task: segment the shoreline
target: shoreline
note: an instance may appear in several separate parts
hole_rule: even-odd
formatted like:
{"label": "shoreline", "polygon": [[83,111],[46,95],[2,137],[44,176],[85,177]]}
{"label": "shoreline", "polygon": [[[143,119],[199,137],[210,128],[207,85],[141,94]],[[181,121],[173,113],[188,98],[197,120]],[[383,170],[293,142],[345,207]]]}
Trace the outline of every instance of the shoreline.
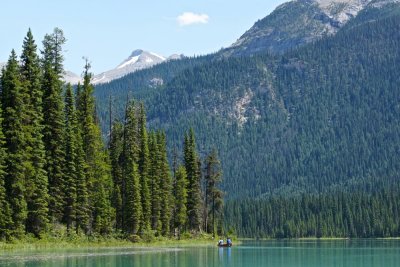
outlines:
{"label": "shoreline", "polygon": [[298,238],[257,238],[259,239],[253,238],[238,238],[239,241],[331,241],[350,240],[400,240],[400,237],[378,237],[360,238],[340,237],[324,237],[320,238],[314,237],[302,237]]}
{"label": "shoreline", "polygon": [[26,250],[49,249],[67,249],[82,248],[80,249],[89,248],[123,248],[155,248],[178,247],[182,246],[186,247],[197,246],[207,246],[216,245],[217,241],[207,238],[199,238],[176,240],[178,239],[162,239],[149,242],[132,242],[128,240],[109,238],[111,239],[103,238],[102,239],[90,240],[86,239],[70,240],[18,240],[11,242],[4,242],[0,241],[0,251],[13,250]]}
{"label": "shoreline", "polygon": [[[11,242],[0,241],[0,251],[23,250],[55,249],[73,249],[78,248],[83,249],[120,248],[162,248],[173,247],[177,248],[182,247],[207,246],[216,246],[218,240],[208,237],[204,237],[200,238],[190,238],[178,240],[176,239],[161,239],[148,242],[132,242],[128,240],[111,238],[102,238],[90,240],[86,238],[82,238],[73,240],[62,239],[40,240],[35,239],[27,240],[18,240]],[[271,238],[263,238],[259,239],[251,238],[234,238],[233,240],[235,245],[241,244],[247,241],[343,241],[370,240],[395,241],[400,240],[400,237],[370,238],[354,238],[332,237],[318,238],[308,237],[306,238],[285,238],[281,239]]]}

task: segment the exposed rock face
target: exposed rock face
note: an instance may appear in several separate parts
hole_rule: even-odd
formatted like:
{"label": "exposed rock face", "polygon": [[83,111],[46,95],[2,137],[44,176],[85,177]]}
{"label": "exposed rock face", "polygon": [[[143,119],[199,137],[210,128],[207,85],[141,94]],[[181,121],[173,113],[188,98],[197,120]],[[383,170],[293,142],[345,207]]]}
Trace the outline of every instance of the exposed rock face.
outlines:
{"label": "exposed rock face", "polygon": [[[353,18],[371,2],[371,0],[295,0],[283,4],[276,8],[271,14],[255,23],[253,27],[246,32],[230,47],[222,51],[223,56],[228,56],[235,55],[239,56],[244,55],[249,55],[261,52],[281,53],[298,46],[306,43],[311,42],[324,36],[334,34],[350,20]],[[398,0],[387,0],[390,1],[400,1]]]}

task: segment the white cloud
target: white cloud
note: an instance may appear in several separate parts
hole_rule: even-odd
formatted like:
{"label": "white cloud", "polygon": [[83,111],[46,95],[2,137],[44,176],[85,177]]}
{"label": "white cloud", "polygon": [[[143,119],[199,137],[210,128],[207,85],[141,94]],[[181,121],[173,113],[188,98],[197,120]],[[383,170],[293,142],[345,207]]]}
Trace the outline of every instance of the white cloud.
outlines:
{"label": "white cloud", "polygon": [[194,24],[207,24],[209,19],[209,16],[206,14],[197,14],[190,12],[185,12],[177,17],[177,21],[180,26],[186,26]]}

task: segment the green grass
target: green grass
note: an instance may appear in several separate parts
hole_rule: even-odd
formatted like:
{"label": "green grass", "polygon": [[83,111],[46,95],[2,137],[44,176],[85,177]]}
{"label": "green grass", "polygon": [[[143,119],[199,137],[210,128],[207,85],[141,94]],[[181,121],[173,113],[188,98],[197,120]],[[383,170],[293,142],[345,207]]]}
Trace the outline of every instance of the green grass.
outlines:
{"label": "green grass", "polygon": [[191,237],[187,236],[179,240],[174,238],[156,237],[150,241],[146,241],[132,242],[128,240],[109,237],[89,237],[85,236],[63,237],[46,237],[42,239],[38,239],[28,236],[20,240],[14,240],[10,242],[0,242],[0,250],[25,250],[48,249],[60,249],[83,248],[121,247],[168,247],[172,246],[176,247],[205,246],[214,246],[218,242],[209,235],[201,235],[196,237]]}

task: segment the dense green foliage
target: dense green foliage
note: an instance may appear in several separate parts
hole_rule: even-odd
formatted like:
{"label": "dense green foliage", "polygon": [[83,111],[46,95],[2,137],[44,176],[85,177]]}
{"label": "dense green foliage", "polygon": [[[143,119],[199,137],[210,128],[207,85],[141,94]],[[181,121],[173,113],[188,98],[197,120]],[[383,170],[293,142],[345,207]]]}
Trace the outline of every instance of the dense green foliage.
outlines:
{"label": "dense green foliage", "polygon": [[178,234],[180,234],[187,221],[187,206],[186,208],[187,200],[187,178],[186,169],[181,164],[177,169],[175,174],[175,178],[173,192],[175,204],[173,214],[173,225],[177,230]]}
{"label": "dense green foliage", "polygon": [[63,65],[62,47],[66,41],[61,29],[56,28],[52,34],[47,34],[43,40],[42,63],[43,75],[42,79],[43,101],[44,129],[43,133],[46,155],[46,169],[48,177],[50,201],[49,202],[49,209],[51,222],[61,221],[63,215],[64,199],[64,195],[63,186],[64,182],[63,167],[65,162],[64,139],[64,131],[63,100],[62,96],[63,84],[61,78],[63,71]]}
{"label": "dense green foliage", "polygon": [[39,236],[47,230],[48,224],[48,207],[46,204],[49,198],[48,191],[48,183],[47,174],[45,170],[45,149],[43,141],[43,121],[42,100],[43,94],[41,88],[41,74],[39,58],[37,54],[37,47],[34,41],[31,31],[29,30],[27,36],[24,41],[23,50],[21,57],[21,78],[25,93],[27,97],[24,104],[27,117],[26,129],[25,133],[27,137],[27,142],[25,148],[27,154],[26,167],[26,195],[28,211],[28,216],[26,224],[27,230]]}
{"label": "dense green foliage", "polygon": [[205,219],[204,224],[204,228],[208,230],[210,229],[214,236],[216,232],[221,232],[222,226],[221,215],[223,211],[223,193],[218,187],[222,177],[221,162],[219,161],[217,153],[214,148],[211,153],[206,157],[205,162],[204,193],[204,213],[205,211],[204,217]]}
{"label": "dense green foliage", "polygon": [[90,72],[90,64],[86,60],[84,71],[83,84],[77,94],[76,98],[78,122],[81,128],[81,133],[82,147],[86,164],[85,176],[88,195],[88,203],[93,221],[93,227],[88,231],[104,234],[109,234],[112,230],[112,226],[115,216],[113,207],[111,206],[112,188],[113,188],[108,159],[101,136],[100,128],[97,122],[97,117],[95,107],[95,100],[93,94],[94,88],[90,81],[92,76]]}
{"label": "dense green foliage", "polygon": [[289,198],[281,197],[272,197],[265,199],[244,199],[227,201],[225,210],[225,217],[232,219],[225,222],[225,227],[243,237],[270,238],[326,237],[345,237],[356,238],[391,237],[400,235],[400,196],[399,187],[387,189],[370,194],[358,192],[354,193],[315,195],[304,195]]}
{"label": "dense green foliage", "polygon": [[[23,43],[23,51],[19,62],[14,50],[1,76],[0,139],[0,240],[22,239],[27,233],[37,238],[55,237],[59,235],[76,236],[108,236],[125,237],[137,242],[141,238],[151,241],[154,236],[174,236],[177,228],[179,234],[186,229],[186,191],[191,185],[185,176],[186,170],[180,172],[178,189],[174,187],[167,154],[167,141],[165,133],[161,131],[148,133],[144,104],[136,105],[133,101],[126,104],[126,111],[123,123],[114,122],[108,150],[104,145],[98,121],[94,91],[91,81],[90,64],[86,60],[83,76],[83,84],[77,86],[75,94],[71,85],[65,85],[61,78],[63,71],[63,62],[62,47],[66,40],[61,29],[56,28],[52,34],[46,35],[43,44],[42,58],[39,58],[33,36],[30,29]],[[179,219],[175,221],[172,215],[175,210],[179,211]],[[172,190],[179,192],[179,198],[176,202]],[[202,206],[202,198],[196,198],[198,207]],[[197,228],[195,234],[199,233],[202,228]],[[194,141],[194,131],[190,132]]]}
{"label": "dense green foliage", "polygon": [[3,117],[3,122],[2,126],[4,130],[5,142],[5,148],[7,149],[6,164],[6,172],[5,183],[8,199],[12,212],[12,228],[11,226],[12,235],[19,237],[23,235],[25,231],[25,221],[27,217],[27,205],[25,195],[25,176],[24,167],[26,160],[26,151],[25,153],[26,137],[24,134],[24,117],[26,114],[24,108],[25,106],[23,102],[27,97],[23,95],[20,73],[16,55],[13,49],[7,65],[7,67],[3,72],[1,83]]}
{"label": "dense green foliage", "polygon": [[5,239],[9,238],[10,234],[11,222],[12,224],[11,215],[11,211],[9,203],[7,198],[7,194],[5,185],[6,169],[6,150],[4,146],[4,135],[2,129],[2,113],[0,108],[0,239]]}
{"label": "dense green foliage", "polygon": [[199,157],[197,153],[195,139],[193,129],[191,129],[189,134],[185,135],[184,144],[184,162],[188,181],[187,200],[187,206],[188,224],[190,230],[196,230],[200,228],[201,206],[200,207],[201,194],[200,181],[201,169]]}
{"label": "dense green foliage", "polygon": [[77,146],[79,141],[77,137],[79,133],[77,130],[78,126],[75,105],[75,100],[73,96],[72,86],[68,85],[65,95],[65,155],[66,153],[65,162],[65,186],[64,184],[65,204],[64,217],[63,219],[66,223],[68,231],[70,230],[74,221],[78,219],[76,217],[78,209],[85,207],[77,206],[77,186],[83,186],[76,183],[78,174],[77,170],[83,167],[76,164],[79,162],[77,160],[79,151]]}
{"label": "dense green foliage", "polygon": [[[184,138],[191,141],[185,141],[185,149],[184,153],[185,167],[180,166],[172,179],[167,154],[165,133],[160,131],[147,133],[146,118],[143,103],[137,104],[133,101],[129,101],[126,105],[126,112],[124,123],[114,122],[111,130],[110,145],[111,171],[114,185],[113,204],[116,210],[116,230],[128,234],[129,238],[136,239],[139,235],[148,238],[155,236],[168,236],[172,234],[178,236],[187,229],[196,234],[202,229],[201,222],[206,221],[206,217],[201,217],[201,209],[203,205],[202,194],[200,186],[201,171],[198,164],[199,160],[194,143],[194,134],[193,130]],[[188,179],[187,173],[190,172],[194,178]],[[190,214],[189,209],[196,210]],[[219,219],[223,214],[218,214]],[[186,192],[192,192],[191,196]],[[188,157],[192,158],[189,163]]]}

